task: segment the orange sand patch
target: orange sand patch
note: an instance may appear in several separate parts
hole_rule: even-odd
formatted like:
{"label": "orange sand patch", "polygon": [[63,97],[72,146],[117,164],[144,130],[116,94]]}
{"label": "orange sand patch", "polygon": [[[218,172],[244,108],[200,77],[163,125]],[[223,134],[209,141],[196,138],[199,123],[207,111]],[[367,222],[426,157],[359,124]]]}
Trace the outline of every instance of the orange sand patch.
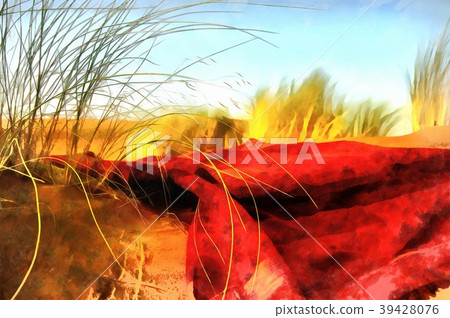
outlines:
{"label": "orange sand patch", "polygon": [[[42,233],[38,256],[32,271],[17,299],[116,299],[193,299],[192,289],[187,286],[185,277],[187,233],[182,223],[173,215],[167,213],[155,222],[158,214],[134,203],[116,192],[90,195],[90,200],[94,214],[104,235],[116,257],[124,253],[119,259],[122,268],[114,262],[114,258],[108,249],[95,224],[84,195],[76,186],[39,185],[40,211],[42,223]],[[37,227],[37,216],[33,189],[30,181],[16,176],[3,174],[0,189],[1,206],[0,223],[0,293],[0,299],[9,299],[14,294],[30,264],[36,243]]]}
{"label": "orange sand patch", "polygon": [[[382,137],[356,137],[341,139],[339,140],[347,140],[361,142],[373,145],[388,147],[446,148],[450,148],[450,126],[441,126],[439,127],[430,127],[414,133],[402,136]],[[169,134],[175,140],[188,140],[183,137],[187,133],[196,137],[212,137],[215,129],[216,121],[198,116],[193,117],[201,124],[199,125],[191,118],[182,118],[185,123],[189,126],[189,129],[182,130],[182,122],[174,116],[161,120],[152,128],[165,134]],[[105,122],[100,128],[91,145],[90,150],[96,154],[101,154],[101,145],[108,133],[108,128],[109,122]],[[97,125],[97,120],[86,120],[81,136],[79,149],[83,149],[87,145],[87,141]],[[110,153],[103,154],[103,159],[110,160],[117,160],[119,154],[119,150],[124,148],[126,144],[127,135],[124,135],[117,139]],[[61,134],[56,140],[52,154],[66,154],[66,138],[65,134]],[[137,122],[123,120],[120,125],[123,131],[131,129],[136,126]],[[189,151],[189,146],[178,146],[185,151]],[[238,127],[242,126],[242,121],[237,121],[236,126]],[[149,128],[150,126],[141,125],[141,128]],[[225,137],[237,137],[229,134]],[[190,133],[185,131],[190,129]]]}

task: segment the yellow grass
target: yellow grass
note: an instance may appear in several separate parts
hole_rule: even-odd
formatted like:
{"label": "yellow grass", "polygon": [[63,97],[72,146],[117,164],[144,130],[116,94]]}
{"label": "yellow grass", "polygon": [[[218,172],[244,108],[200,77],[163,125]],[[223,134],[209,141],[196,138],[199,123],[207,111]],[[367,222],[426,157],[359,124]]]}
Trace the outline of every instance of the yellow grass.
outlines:
{"label": "yellow grass", "polygon": [[257,95],[252,111],[248,136],[255,138],[263,137],[268,138],[274,137],[295,138],[299,141],[303,141],[307,138],[312,138],[317,141],[359,136],[386,136],[398,120],[398,111],[389,110],[388,106],[384,104],[377,104],[369,100],[358,104],[346,104],[342,97],[338,97],[330,81],[330,77],[320,70],[316,70],[307,78],[303,82],[300,87],[281,85],[277,93],[271,93],[269,89],[261,90]]}
{"label": "yellow grass", "polygon": [[410,80],[411,112],[411,116],[413,131],[417,131],[425,127],[441,126],[450,124],[450,111],[449,107],[450,93],[450,80],[449,76],[450,64],[450,58],[448,48],[450,41],[450,36],[448,32],[449,22],[447,24],[439,39],[435,43],[431,43],[424,52],[418,54],[415,65],[413,79]]}

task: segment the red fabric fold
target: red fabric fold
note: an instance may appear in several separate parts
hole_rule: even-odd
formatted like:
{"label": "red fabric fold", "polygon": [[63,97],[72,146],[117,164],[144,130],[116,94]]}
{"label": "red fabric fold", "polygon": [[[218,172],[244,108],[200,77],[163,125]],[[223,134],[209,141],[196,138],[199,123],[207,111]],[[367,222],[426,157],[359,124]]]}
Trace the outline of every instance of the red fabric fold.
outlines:
{"label": "red fabric fold", "polygon": [[[137,182],[159,182],[162,176],[169,178],[178,186],[191,192],[198,198],[197,208],[191,218],[187,250],[187,279],[193,282],[195,296],[200,299],[385,299],[424,298],[450,283],[450,149],[387,148],[352,142],[330,142],[317,145],[325,164],[313,156],[299,164],[295,162],[304,144],[287,145],[287,163],[281,163],[280,145],[262,145],[260,153],[266,164],[256,162],[245,145],[224,152],[224,160],[208,160],[202,156],[200,163],[193,161],[192,155],[175,157],[164,165],[163,174],[155,167],[152,175],[121,162],[79,160],[79,168],[90,174],[106,174],[111,179],[133,180]],[[228,164],[229,152],[236,154],[236,163]],[[153,157],[143,163],[153,164]],[[251,157],[250,163],[245,164],[247,155]]]}

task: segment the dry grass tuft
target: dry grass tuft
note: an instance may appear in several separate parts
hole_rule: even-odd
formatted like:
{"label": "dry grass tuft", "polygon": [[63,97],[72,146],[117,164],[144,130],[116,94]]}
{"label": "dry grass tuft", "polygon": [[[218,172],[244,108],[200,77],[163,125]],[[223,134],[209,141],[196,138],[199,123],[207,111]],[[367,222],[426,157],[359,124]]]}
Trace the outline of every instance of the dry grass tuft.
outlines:
{"label": "dry grass tuft", "polygon": [[428,127],[450,125],[450,112],[449,108],[450,92],[450,80],[449,76],[450,64],[449,48],[450,36],[448,32],[450,19],[441,35],[435,43],[430,43],[425,51],[419,53],[416,59],[413,78],[409,80],[411,104],[411,118],[413,131],[417,131],[423,128]]}
{"label": "dry grass tuft", "polygon": [[386,104],[375,104],[369,100],[358,105],[345,104],[344,99],[336,94],[335,85],[331,84],[329,76],[320,70],[315,70],[297,89],[292,84],[288,93],[282,94],[287,88],[286,84],[281,86],[276,94],[272,94],[268,89],[261,90],[257,95],[252,112],[252,119],[253,125],[250,126],[249,136],[256,138],[263,137],[273,137],[296,138],[300,141],[313,137],[316,141],[358,136],[383,136],[387,135],[398,119],[398,111],[390,111]]}

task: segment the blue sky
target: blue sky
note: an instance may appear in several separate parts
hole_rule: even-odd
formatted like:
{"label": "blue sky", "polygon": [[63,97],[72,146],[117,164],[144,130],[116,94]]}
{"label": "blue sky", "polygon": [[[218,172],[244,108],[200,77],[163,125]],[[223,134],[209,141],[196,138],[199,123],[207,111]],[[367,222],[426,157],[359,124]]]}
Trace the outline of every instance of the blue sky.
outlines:
{"label": "blue sky", "polygon": [[[224,102],[231,97],[244,102],[263,86],[277,87],[282,80],[291,81],[298,78],[299,83],[312,69],[321,68],[331,75],[339,91],[347,95],[349,100],[359,100],[367,98],[390,102],[394,108],[408,103],[406,74],[412,71],[418,49],[424,49],[429,41],[438,37],[450,15],[450,0],[425,0],[378,0],[302,77],[300,77],[311,64],[371,4],[373,0],[309,1],[258,1],[262,3],[316,7],[324,10],[307,10],[226,4],[205,6],[201,9],[222,10],[238,10],[244,13],[218,13],[193,15],[189,19],[275,32],[277,34],[255,33],[276,46],[272,46],[259,39],[214,56],[214,61],[208,60],[208,65],[198,64],[186,70],[184,74],[198,78],[206,82],[199,85],[199,91],[193,94],[191,101],[198,104]],[[160,65],[151,70],[171,73],[198,57],[202,57],[250,39],[250,35],[237,31],[217,31],[199,31],[168,36],[152,53],[150,58]],[[234,87],[238,92],[218,88],[212,84],[220,85],[225,81]],[[190,2],[166,0],[165,6]]]}

